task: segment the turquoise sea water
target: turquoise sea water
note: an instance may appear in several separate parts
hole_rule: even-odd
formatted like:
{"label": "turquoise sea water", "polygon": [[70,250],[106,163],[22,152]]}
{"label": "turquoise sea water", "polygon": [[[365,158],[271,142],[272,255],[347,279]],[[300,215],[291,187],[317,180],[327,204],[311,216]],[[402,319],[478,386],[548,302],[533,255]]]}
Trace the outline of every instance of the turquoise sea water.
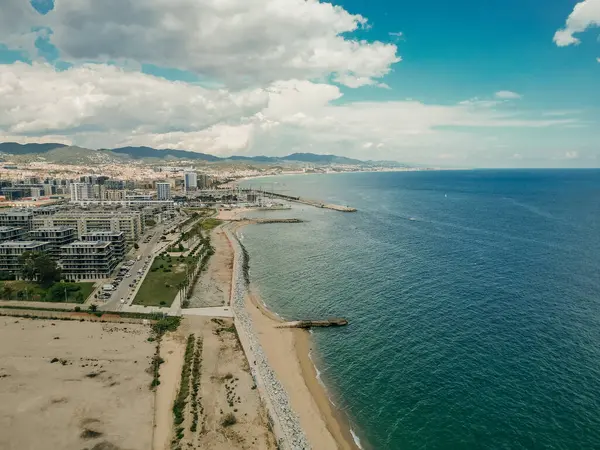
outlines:
{"label": "turquoise sea water", "polygon": [[267,215],[289,217],[302,215],[310,221],[304,224],[251,226],[242,230],[243,242],[249,251],[251,276],[268,306],[287,319],[344,316],[351,322],[347,328],[314,330],[314,359],[334,403],[346,412],[365,449],[600,449],[600,171],[473,171],[463,172],[369,173],[277,177],[244,183],[358,207],[359,213],[347,214],[305,206]]}

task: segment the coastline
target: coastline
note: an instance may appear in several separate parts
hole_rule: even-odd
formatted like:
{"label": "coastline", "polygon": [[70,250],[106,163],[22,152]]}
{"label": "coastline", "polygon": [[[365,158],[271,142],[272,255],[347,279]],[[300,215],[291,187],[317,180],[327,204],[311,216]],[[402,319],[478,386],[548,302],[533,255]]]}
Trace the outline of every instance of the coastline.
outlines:
{"label": "coastline", "polygon": [[[272,338],[277,335],[278,339],[270,339],[265,350],[269,353],[268,347],[272,345],[282,346],[282,340],[285,344],[287,334],[291,349],[289,353],[295,361],[286,361],[285,364],[292,367],[300,376],[304,389],[297,389],[298,379],[292,383],[288,374],[281,382],[285,385],[293,385],[294,391],[298,390],[298,394],[309,397],[315,404],[310,406],[308,401],[303,401],[304,405],[300,405],[301,411],[314,410],[310,412],[319,414],[328,433],[335,442],[335,446],[330,448],[337,448],[347,450],[357,450],[361,448],[354,441],[349,422],[343,411],[338,410],[329,397],[326,389],[319,379],[316,367],[310,356],[313,347],[313,343],[309,331],[303,329],[285,328],[273,328],[284,321],[267,307],[258,295],[255,288],[251,288],[251,293],[249,297],[250,306],[257,310],[266,320],[262,321],[256,317],[257,332]],[[290,395],[292,404],[298,403],[293,391]],[[264,326],[272,328],[272,333],[265,333]],[[311,434],[316,434],[305,430],[312,443]],[[302,411],[299,417],[302,425],[303,417]],[[320,440],[320,446],[315,448],[325,448]]]}
{"label": "coastline", "polygon": [[[312,340],[309,331],[298,329],[275,328],[284,321],[263,303],[252,284],[246,290],[243,303],[252,323],[253,333],[267,358],[270,366],[287,394],[291,408],[297,417],[300,426],[312,448],[326,450],[330,449],[359,450],[348,419],[343,412],[337,409],[331,401],[323,384],[318,378],[317,370],[310,356],[312,348]],[[232,233],[232,239],[238,239],[237,232],[246,223],[236,223],[226,227],[226,234]],[[235,278],[242,275],[233,273],[232,287],[236,283]],[[230,241],[235,253],[239,240],[236,245]],[[247,358],[252,359],[249,353]]]}

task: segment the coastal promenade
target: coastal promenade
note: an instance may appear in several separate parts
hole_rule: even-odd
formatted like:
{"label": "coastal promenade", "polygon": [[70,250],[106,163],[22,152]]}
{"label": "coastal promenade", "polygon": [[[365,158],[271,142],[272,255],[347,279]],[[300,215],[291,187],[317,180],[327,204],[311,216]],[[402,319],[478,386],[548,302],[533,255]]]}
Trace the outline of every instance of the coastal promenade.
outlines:
{"label": "coastal promenade", "polygon": [[226,225],[223,229],[234,251],[231,297],[230,302],[241,344],[249,362],[252,374],[266,407],[273,430],[278,442],[279,448],[287,450],[307,450],[311,448],[301,427],[297,416],[291,408],[288,396],[269,364],[261,346],[256,337],[252,321],[245,308],[245,297],[247,293],[247,287],[243,275],[243,256],[238,239]]}

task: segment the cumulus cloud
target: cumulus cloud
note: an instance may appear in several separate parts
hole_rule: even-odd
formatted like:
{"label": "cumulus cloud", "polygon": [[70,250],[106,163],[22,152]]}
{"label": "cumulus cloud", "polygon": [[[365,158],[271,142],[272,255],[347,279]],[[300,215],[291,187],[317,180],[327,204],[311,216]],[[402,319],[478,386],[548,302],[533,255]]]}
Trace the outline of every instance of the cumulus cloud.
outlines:
{"label": "cumulus cloud", "polygon": [[509,100],[514,99],[520,99],[522,96],[519,94],[511,91],[503,90],[495,93],[495,97],[499,99]]}
{"label": "cumulus cloud", "polygon": [[241,91],[233,93],[225,90],[210,90],[199,86],[167,80],[102,64],[87,64],[59,72],[48,64],[36,63],[32,65],[20,62],[10,65],[0,65],[0,96],[2,103],[0,110],[0,128],[11,134],[46,134],[83,129],[150,131],[189,130],[202,129],[214,124],[253,114],[267,106],[268,94],[261,89]]}
{"label": "cumulus cloud", "polygon": [[[56,0],[54,9],[44,16],[38,15],[38,21],[54,30],[50,41],[61,51],[61,57],[70,61],[99,61],[128,60],[187,70],[236,86],[265,85],[277,80],[299,78],[325,81],[331,76],[338,82],[353,87],[377,84],[376,80],[387,74],[400,59],[394,44],[351,39],[347,34],[367,25],[367,20],[360,15],[351,14],[341,7],[315,0],[80,0]],[[22,30],[31,20],[22,13],[26,0],[4,0],[11,6],[11,14],[7,14],[11,35]]]}
{"label": "cumulus cloud", "polygon": [[600,25],[600,0],[585,0],[576,4],[572,12],[569,16],[566,21],[565,27],[557,31],[554,36],[554,41],[556,45],[561,47],[580,43],[580,40],[573,35],[580,33],[591,27]]}

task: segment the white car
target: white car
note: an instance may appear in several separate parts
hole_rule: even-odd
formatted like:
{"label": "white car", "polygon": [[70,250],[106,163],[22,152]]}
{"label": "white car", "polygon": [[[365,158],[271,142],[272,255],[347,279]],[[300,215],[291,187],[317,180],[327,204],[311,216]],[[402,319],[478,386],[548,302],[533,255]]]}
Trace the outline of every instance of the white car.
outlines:
{"label": "white car", "polygon": [[125,303],[125,299],[123,298],[121,298],[120,303],[123,304]]}

